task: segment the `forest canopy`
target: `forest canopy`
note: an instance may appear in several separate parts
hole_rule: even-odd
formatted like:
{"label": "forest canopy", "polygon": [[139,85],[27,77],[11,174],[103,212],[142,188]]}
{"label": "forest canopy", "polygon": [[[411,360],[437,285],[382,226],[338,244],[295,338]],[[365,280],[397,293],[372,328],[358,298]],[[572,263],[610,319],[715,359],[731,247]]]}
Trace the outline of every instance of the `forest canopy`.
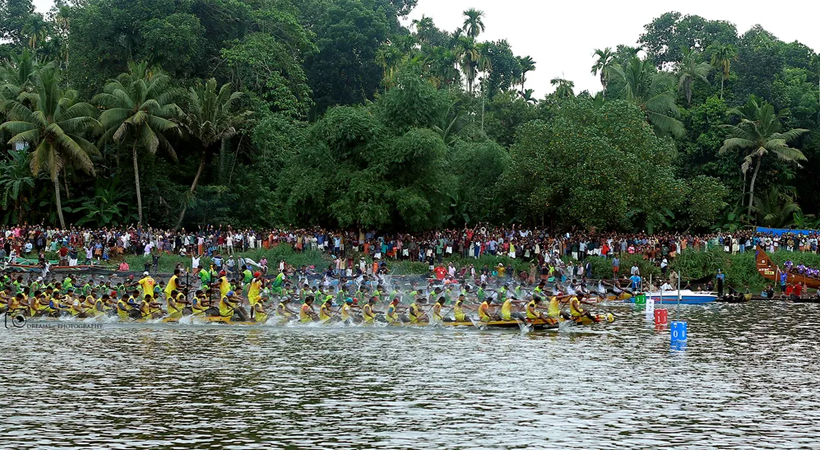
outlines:
{"label": "forest canopy", "polygon": [[670,12],[651,21],[634,43],[589,50],[595,61],[590,70],[601,79],[601,92],[576,92],[573,80],[553,79],[554,92],[536,99],[526,77],[539,67],[559,64],[518,54],[506,40],[486,41],[483,11],[465,10],[458,30],[441,30],[430,17],[408,21],[415,0],[104,0],[60,1],[46,14],[36,13],[30,0],[0,0],[0,138],[5,145],[0,158],[1,221],[101,227],[135,223],[177,228],[216,223],[253,227],[310,226],[417,231],[485,222],[542,225],[557,231],[592,228],[631,231],[736,229],[750,224],[817,228],[820,200],[820,56],[801,42],[785,43],[758,25],[743,32],[730,22]]}

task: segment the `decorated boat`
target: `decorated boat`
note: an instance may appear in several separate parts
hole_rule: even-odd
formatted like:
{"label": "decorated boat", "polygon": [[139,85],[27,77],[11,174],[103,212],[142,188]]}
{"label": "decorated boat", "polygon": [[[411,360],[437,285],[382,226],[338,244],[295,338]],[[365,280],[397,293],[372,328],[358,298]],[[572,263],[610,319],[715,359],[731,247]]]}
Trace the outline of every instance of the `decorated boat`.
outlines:
{"label": "decorated boat", "polygon": [[[772,261],[761,247],[758,245],[755,256],[757,271],[764,278],[773,282],[773,284],[779,284],[781,275],[784,271]],[[787,275],[786,283],[791,284],[805,283],[806,287],[810,289],[820,289],[820,279],[805,272],[800,273],[798,268],[790,268],[786,271]]]}

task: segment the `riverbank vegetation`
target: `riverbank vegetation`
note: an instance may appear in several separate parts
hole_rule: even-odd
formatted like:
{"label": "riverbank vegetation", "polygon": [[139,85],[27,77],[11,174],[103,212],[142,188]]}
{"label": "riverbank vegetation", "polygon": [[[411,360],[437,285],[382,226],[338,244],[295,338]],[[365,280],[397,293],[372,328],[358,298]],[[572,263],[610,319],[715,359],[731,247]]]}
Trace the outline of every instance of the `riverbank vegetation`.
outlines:
{"label": "riverbank vegetation", "polygon": [[573,228],[634,231],[735,229],[748,225],[816,227],[820,192],[820,57],[803,43],[784,43],[760,26],[738,31],[733,23],[670,12],[649,22],[635,43],[596,49],[592,71],[601,79],[601,93],[576,92],[572,80],[554,78],[555,91],[536,99],[526,80],[537,67],[557,71],[556,63],[519,54],[504,40],[486,40],[483,12],[468,9],[458,30],[441,30],[430,17],[407,21],[415,0],[214,0],[121,2],[110,0],[59,3],[45,16],[34,11],[30,0],[1,1],[0,138],[6,147],[0,162],[0,188],[5,224],[26,221],[101,227],[137,223],[168,227],[215,223],[254,227],[282,225],[417,231],[484,222],[543,225],[559,231]]}

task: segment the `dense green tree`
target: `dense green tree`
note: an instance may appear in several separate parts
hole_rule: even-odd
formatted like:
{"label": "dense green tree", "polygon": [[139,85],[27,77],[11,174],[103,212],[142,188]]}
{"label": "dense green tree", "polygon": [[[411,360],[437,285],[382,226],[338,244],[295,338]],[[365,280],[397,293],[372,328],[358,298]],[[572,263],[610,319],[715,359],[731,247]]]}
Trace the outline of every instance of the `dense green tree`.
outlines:
{"label": "dense green tree", "polygon": [[90,104],[78,101],[77,91],[61,89],[61,80],[60,71],[52,66],[39,71],[35,79],[34,88],[28,97],[30,103],[18,99],[10,100],[7,106],[8,114],[10,119],[0,126],[0,130],[13,134],[9,144],[28,144],[33,150],[30,162],[30,166],[35,176],[42,171],[47,172],[53,184],[55,195],[55,203],[61,228],[65,228],[60,191],[60,176],[67,167],[73,166],[93,175],[95,171],[91,157],[98,154],[96,147],[85,137],[86,133],[99,126],[94,109]]}
{"label": "dense green tree", "polygon": [[485,59],[487,68],[487,73],[485,85],[486,89],[485,95],[490,99],[500,92],[511,89],[522,77],[522,67],[518,59],[513,53],[509,44],[505,39],[500,41],[488,42],[483,48],[483,55]]}
{"label": "dense green tree", "polygon": [[383,13],[372,9],[359,0],[335,0],[324,2],[304,2],[303,11],[307,25],[316,35],[315,43],[319,50],[305,58],[305,70],[312,88],[318,112],[323,112],[328,106],[359,104],[373,99],[380,85],[383,71],[375,61],[376,52],[390,37],[391,23]]}
{"label": "dense green tree", "polygon": [[517,207],[532,219],[549,218],[555,226],[605,227],[627,229],[653,222],[666,211],[675,209],[683,199],[684,187],[673,175],[674,148],[669,142],[658,138],[646,124],[644,115],[640,109],[624,101],[610,101],[596,107],[591,100],[568,100],[549,121],[531,121],[520,128],[516,142],[510,150],[512,163],[504,176],[505,190],[512,193]]}
{"label": "dense green tree", "polygon": [[733,24],[723,21],[710,21],[698,16],[688,15],[684,16],[677,12],[670,12],[662,15],[645,26],[645,32],[639,37],[638,42],[646,52],[648,59],[654,62],[659,69],[671,67],[672,64],[681,62],[684,56],[682,49],[695,49],[702,51],[714,43],[734,44],[738,41],[736,28]]}

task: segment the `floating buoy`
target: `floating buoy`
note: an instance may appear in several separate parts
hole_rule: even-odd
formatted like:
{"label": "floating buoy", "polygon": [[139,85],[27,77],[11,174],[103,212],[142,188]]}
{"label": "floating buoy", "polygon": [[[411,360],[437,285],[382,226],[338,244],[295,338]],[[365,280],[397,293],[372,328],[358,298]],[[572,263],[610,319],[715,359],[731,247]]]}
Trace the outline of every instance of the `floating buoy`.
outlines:
{"label": "floating buoy", "polygon": [[645,310],[647,320],[653,320],[655,308],[654,309],[655,303],[655,302],[653,298],[650,297],[646,299]]}
{"label": "floating buoy", "polygon": [[677,343],[687,341],[687,336],[688,332],[687,327],[687,322],[683,321],[672,321],[670,328],[670,341],[673,346]]}
{"label": "floating buoy", "polygon": [[665,309],[658,309],[654,310],[654,319],[655,325],[666,325],[668,320],[668,311]]}

